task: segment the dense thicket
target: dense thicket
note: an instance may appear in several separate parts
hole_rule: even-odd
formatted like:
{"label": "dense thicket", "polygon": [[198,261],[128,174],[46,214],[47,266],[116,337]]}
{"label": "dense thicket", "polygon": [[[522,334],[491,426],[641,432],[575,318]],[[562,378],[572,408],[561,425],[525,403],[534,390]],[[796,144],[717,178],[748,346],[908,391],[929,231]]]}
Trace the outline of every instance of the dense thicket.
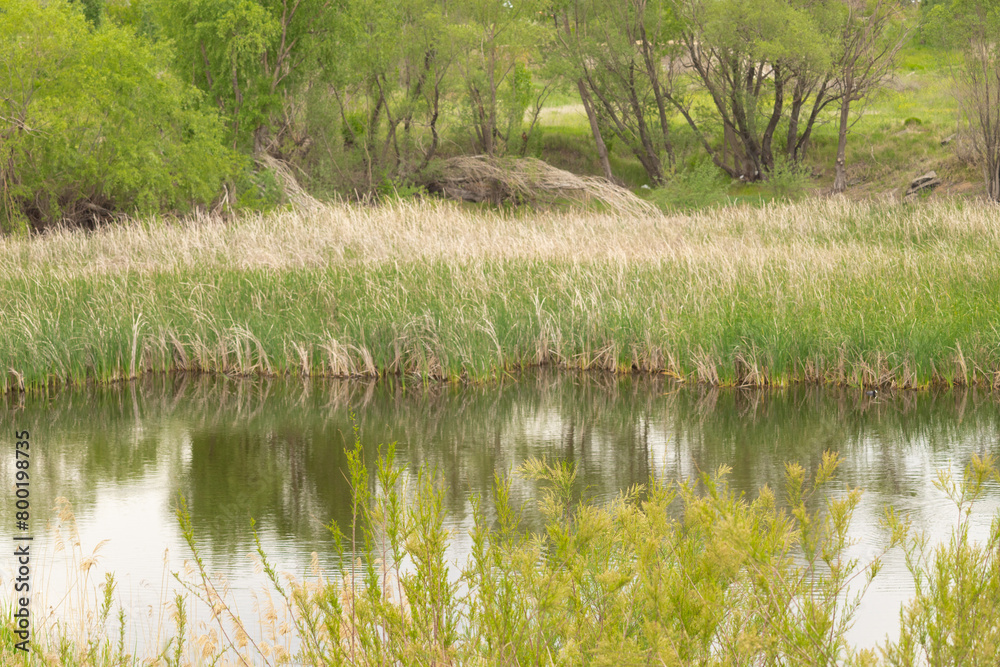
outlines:
{"label": "dense thicket", "polygon": [[[982,0],[956,0],[920,9],[900,0],[585,0],[239,0],[0,0],[0,46],[5,54],[0,79],[0,180],[3,230],[41,228],[59,220],[94,221],[120,213],[187,210],[193,206],[263,206],[276,200],[266,174],[253,174],[254,158],[265,154],[289,162],[315,193],[356,195],[401,188],[430,179],[437,158],[470,153],[499,157],[538,154],[538,113],[554,89],[581,99],[603,175],[614,181],[608,144],[627,148],[653,185],[664,184],[700,154],[733,179],[762,180],[805,159],[816,123],[840,121],[836,185],[843,190],[846,138],[858,111],[892,71],[896,54],[920,16],[933,20],[921,26],[920,36],[969,33],[939,28],[944,20],[986,23],[993,3]],[[987,76],[992,70],[984,46],[965,51]]]}
{"label": "dense thicket", "polygon": [[217,116],[202,109],[199,92],[179,80],[165,65],[163,50],[129,30],[105,22],[98,27],[78,8],[59,0],[44,3],[6,0],[0,3],[0,135],[0,221],[5,231],[42,226],[65,217],[84,222],[122,211],[184,210],[195,203],[207,203],[217,196],[223,181],[233,172],[234,156],[223,147]]}

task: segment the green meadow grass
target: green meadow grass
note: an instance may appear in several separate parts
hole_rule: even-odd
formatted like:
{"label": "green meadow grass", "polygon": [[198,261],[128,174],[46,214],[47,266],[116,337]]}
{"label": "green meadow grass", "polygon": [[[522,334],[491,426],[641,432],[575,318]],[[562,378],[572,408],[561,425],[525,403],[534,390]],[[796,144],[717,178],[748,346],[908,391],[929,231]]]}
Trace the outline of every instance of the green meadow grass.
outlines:
{"label": "green meadow grass", "polygon": [[629,217],[581,211],[497,214],[435,203],[401,203],[377,209],[344,206],[230,221],[203,219],[170,224],[153,221],[94,233],[62,232],[25,240],[5,239],[0,244],[0,350],[4,390],[31,390],[65,382],[116,381],[143,373],[179,370],[239,374],[414,375],[425,379],[488,380],[521,367],[547,364],[618,372],[649,371],[712,384],[761,385],[804,381],[917,388],[931,383],[999,385],[1000,381],[1000,219],[987,204],[938,203],[924,206],[852,203],[840,199],[755,207],[732,207],[686,216]]}

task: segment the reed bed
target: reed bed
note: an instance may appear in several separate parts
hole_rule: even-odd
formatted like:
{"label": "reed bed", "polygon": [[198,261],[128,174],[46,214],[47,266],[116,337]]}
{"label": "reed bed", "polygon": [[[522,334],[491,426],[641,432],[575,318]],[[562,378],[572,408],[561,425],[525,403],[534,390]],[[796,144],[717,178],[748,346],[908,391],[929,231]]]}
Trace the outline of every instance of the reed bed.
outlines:
{"label": "reed bed", "polygon": [[934,384],[1000,386],[1000,219],[994,206],[973,202],[937,202],[919,206],[815,198],[804,203],[716,209],[683,216],[629,215],[578,210],[561,212],[496,212],[431,201],[403,201],[381,207],[335,205],[228,220],[202,216],[176,221],[148,219],[93,232],[57,231],[32,239],[0,239],[0,356],[3,391],[30,390],[63,383],[117,381],[150,372],[183,371],[245,375],[420,376],[426,379],[489,380],[522,367],[544,365],[623,372],[663,372],[685,381],[744,386],[807,382],[918,388]]}

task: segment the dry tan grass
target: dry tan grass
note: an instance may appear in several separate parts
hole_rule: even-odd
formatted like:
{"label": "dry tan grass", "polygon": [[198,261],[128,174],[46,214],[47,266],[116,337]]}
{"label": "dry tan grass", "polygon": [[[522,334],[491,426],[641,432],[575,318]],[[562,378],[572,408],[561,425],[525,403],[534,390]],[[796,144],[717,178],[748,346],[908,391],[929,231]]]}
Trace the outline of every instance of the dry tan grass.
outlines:
{"label": "dry tan grass", "polygon": [[[103,229],[91,234],[61,229],[30,240],[0,238],[0,270],[7,274],[55,274],[63,278],[101,273],[173,271],[192,266],[237,269],[293,269],[342,262],[373,263],[428,260],[454,262],[499,259],[556,260],[574,262],[667,262],[709,268],[715,276],[760,271],[765,264],[784,259],[790,272],[811,272],[847,261],[860,263],[877,262],[883,253],[873,237],[928,237],[915,245],[923,253],[953,253],[954,244],[964,239],[981,246],[1000,246],[1000,214],[991,204],[966,204],[960,212],[951,203],[935,203],[919,208],[852,202],[845,199],[817,199],[795,204],[726,208],[687,215],[621,215],[580,211],[513,214],[467,210],[449,202],[401,202],[377,208],[346,205],[328,205],[310,210],[246,216],[230,223],[212,216],[196,216],[178,221],[145,221]],[[868,221],[877,216],[877,227],[850,232],[851,221]],[[897,260],[914,261],[904,244],[893,244]]]}
{"label": "dry tan grass", "polygon": [[478,202],[487,201],[497,204],[508,202],[555,202],[561,200],[571,200],[584,204],[600,203],[617,214],[630,216],[656,214],[656,208],[627,189],[600,177],[580,176],[552,166],[536,158],[494,158],[480,155],[449,158],[441,163],[432,181],[452,199]]}

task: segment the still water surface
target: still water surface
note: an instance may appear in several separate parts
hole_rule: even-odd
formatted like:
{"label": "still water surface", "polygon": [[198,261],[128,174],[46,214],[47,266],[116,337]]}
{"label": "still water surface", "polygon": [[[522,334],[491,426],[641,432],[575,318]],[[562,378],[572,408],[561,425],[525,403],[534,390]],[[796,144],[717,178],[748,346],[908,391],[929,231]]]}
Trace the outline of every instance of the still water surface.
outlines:
{"label": "still water surface", "polygon": [[[958,517],[954,506],[932,485],[936,471],[950,467],[958,473],[974,453],[1000,455],[1000,408],[994,395],[974,392],[900,393],[870,397],[857,390],[798,388],[761,392],[684,387],[661,378],[537,373],[482,387],[346,381],[294,382],[163,375],[127,385],[61,391],[48,398],[7,398],[0,410],[0,431],[9,441],[0,460],[0,477],[13,488],[13,430],[31,430],[31,490],[36,588],[45,590],[47,608],[58,608],[58,593],[77,577],[71,566],[72,532],[64,519],[59,530],[57,497],[69,500],[81,542],[75,559],[90,555],[103,540],[88,581],[98,584],[109,570],[119,581],[116,596],[127,609],[157,608],[170,584],[166,572],[179,570],[188,553],[173,513],[178,493],[188,500],[196,536],[210,570],[226,574],[238,604],[249,605],[249,591],[262,587],[246,556],[254,549],[248,517],[255,517],[267,553],[281,568],[302,576],[314,551],[323,567],[336,565],[327,524],[333,521],[346,529],[350,512],[344,448],[353,444],[355,423],[370,462],[381,443],[397,442],[397,462],[414,475],[423,465],[436,469],[444,485],[455,560],[463,557],[472,520],[469,495],[488,496],[495,472],[508,472],[529,456],[546,456],[577,464],[580,496],[600,503],[649,478],[684,479],[728,465],[731,486],[753,498],[762,484],[781,489],[785,461],[796,461],[813,470],[826,449],[844,456],[838,482],[866,490],[852,526],[858,556],[871,556],[888,540],[878,521],[887,503],[912,517],[914,526],[944,540]],[[871,646],[898,630],[898,608],[913,590],[900,553],[892,553],[866,597],[851,638],[856,645]],[[1000,502],[1000,491],[993,486],[974,514],[974,534],[984,537]],[[532,505],[538,488],[520,480],[514,484],[514,501],[525,504],[526,530],[539,527]],[[11,596],[12,559],[0,560],[4,601]],[[0,497],[4,517],[14,516],[13,493]],[[12,545],[13,521],[2,522],[0,540]]]}

